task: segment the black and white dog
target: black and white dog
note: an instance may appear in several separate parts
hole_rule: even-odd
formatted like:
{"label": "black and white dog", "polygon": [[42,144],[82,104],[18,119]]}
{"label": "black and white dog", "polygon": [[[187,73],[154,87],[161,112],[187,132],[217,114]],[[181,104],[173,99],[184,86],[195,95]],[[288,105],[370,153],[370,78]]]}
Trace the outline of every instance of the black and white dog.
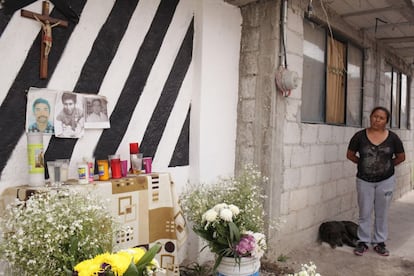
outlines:
{"label": "black and white dog", "polygon": [[319,228],[319,236],[318,238],[319,242],[325,242],[329,244],[332,248],[336,248],[336,246],[343,246],[344,244],[355,248],[359,237],[357,235],[358,224],[351,221],[328,221],[321,224]]}

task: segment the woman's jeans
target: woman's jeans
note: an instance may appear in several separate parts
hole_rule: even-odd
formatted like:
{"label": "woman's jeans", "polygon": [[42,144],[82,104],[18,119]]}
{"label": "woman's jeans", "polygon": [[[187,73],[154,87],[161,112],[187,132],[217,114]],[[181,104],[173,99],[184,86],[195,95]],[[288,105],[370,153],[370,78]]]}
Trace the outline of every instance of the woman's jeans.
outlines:
{"label": "woman's jeans", "polygon": [[[376,244],[387,241],[388,231],[388,225],[387,221],[388,209],[391,202],[395,185],[395,177],[394,175],[387,179],[379,182],[368,182],[361,179],[357,178],[356,182],[359,210],[359,218],[358,237],[361,242]],[[374,211],[374,228],[372,232],[371,225],[372,211]]]}

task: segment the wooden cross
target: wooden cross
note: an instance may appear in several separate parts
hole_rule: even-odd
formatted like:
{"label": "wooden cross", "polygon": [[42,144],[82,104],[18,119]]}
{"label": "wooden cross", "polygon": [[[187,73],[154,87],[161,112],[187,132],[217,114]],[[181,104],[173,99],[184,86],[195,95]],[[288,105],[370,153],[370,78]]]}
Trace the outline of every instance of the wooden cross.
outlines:
{"label": "wooden cross", "polygon": [[42,14],[35,13],[25,10],[21,9],[21,16],[28,18],[34,19],[39,22],[42,26],[41,54],[40,59],[40,79],[46,79],[48,74],[48,56],[52,46],[52,28],[56,26],[64,27],[68,27],[68,22],[63,20],[54,18],[49,16],[49,1],[42,1]]}

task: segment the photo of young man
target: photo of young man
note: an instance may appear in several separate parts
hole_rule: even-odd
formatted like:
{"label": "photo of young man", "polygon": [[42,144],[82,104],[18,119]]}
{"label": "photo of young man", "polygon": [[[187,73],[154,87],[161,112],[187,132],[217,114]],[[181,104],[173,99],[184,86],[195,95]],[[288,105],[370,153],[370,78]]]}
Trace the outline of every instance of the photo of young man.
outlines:
{"label": "photo of young man", "polygon": [[61,110],[57,114],[55,118],[55,136],[65,138],[79,138],[83,135],[84,131],[84,120],[85,122],[84,110],[83,97],[75,93],[69,92],[63,92],[56,98],[61,100],[60,104],[58,99],[56,102],[56,107],[61,106]]}

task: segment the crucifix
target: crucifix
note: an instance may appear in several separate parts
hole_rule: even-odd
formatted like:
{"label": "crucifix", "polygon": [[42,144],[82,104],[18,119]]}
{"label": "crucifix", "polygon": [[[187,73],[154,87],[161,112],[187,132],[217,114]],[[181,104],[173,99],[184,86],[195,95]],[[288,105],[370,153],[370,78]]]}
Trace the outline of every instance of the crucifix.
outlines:
{"label": "crucifix", "polygon": [[50,52],[52,45],[52,28],[57,26],[62,27],[68,27],[68,22],[60,19],[54,18],[49,16],[49,1],[42,1],[42,14],[32,12],[25,10],[21,9],[21,16],[28,18],[34,19],[40,23],[42,27],[41,53],[40,60],[40,79],[46,79],[48,74],[48,56]]}

